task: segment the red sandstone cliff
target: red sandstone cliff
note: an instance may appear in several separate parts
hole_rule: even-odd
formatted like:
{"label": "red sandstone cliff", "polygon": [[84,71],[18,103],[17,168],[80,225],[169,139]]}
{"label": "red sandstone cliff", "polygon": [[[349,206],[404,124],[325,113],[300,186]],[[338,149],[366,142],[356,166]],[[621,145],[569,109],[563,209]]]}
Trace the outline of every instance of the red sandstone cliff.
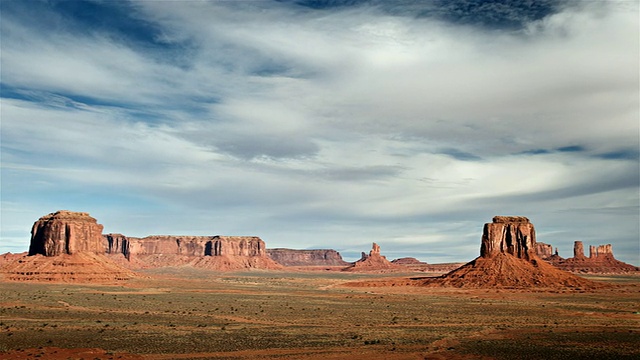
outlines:
{"label": "red sandstone cliff", "polygon": [[282,267],[267,256],[265,242],[258,237],[250,236],[175,236],[159,235],[142,238],[127,237],[120,234],[105,234],[103,240],[109,254],[122,254],[131,262],[126,265],[135,268],[141,268],[171,266],[191,266],[217,270],[235,270],[249,268],[277,269]]}
{"label": "red sandstone cliff", "polygon": [[105,256],[105,249],[101,234],[103,227],[87,213],[62,210],[42,217],[34,223],[29,251],[27,255],[12,257],[0,265],[0,272],[7,280],[27,281],[86,282],[111,282],[129,279],[135,275],[131,271],[120,266]]}
{"label": "red sandstone cliff", "polygon": [[34,223],[31,233],[32,234],[29,251],[29,255],[33,255],[40,254],[46,256],[55,256],[63,254],[72,254],[80,252],[88,252],[98,254],[104,254],[104,247],[101,234],[102,234],[103,226],[97,223],[96,219],[92,218],[88,213],[80,212],[73,212],[65,210],[61,210],[42,217]]}

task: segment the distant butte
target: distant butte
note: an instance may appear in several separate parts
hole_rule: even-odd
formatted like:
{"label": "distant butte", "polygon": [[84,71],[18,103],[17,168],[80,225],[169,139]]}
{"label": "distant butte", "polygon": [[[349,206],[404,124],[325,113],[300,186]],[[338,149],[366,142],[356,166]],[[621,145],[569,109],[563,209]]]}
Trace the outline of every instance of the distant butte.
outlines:
{"label": "distant butte", "polygon": [[584,246],[582,241],[574,241],[574,255],[572,258],[564,259],[558,256],[554,257],[550,257],[546,259],[549,263],[562,270],[580,273],[607,274],[619,274],[640,272],[640,268],[615,259],[611,244],[592,246],[589,247],[589,258],[584,255]]}
{"label": "distant butte", "polygon": [[340,253],[335,250],[331,249],[293,250],[295,249],[277,248],[276,248],[266,250],[268,256],[273,260],[285,266],[346,266],[351,263],[344,261]]}
{"label": "distant butte", "polygon": [[480,256],[472,261],[449,273],[439,277],[424,280],[423,284],[429,286],[444,286],[478,288],[576,288],[585,289],[605,286],[558,269],[542,260],[536,254],[536,235],[534,227],[526,217],[502,216],[496,216],[491,223],[484,224]]}
{"label": "distant butte", "polygon": [[345,268],[344,271],[358,272],[361,271],[383,271],[396,269],[400,269],[402,267],[400,265],[394,264],[387,260],[385,256],[381,255],[380,250],[380,246],[374,242],[372,245],[372,249],[367,256],[363,251],[361,259],[352,264],[352,265]]}

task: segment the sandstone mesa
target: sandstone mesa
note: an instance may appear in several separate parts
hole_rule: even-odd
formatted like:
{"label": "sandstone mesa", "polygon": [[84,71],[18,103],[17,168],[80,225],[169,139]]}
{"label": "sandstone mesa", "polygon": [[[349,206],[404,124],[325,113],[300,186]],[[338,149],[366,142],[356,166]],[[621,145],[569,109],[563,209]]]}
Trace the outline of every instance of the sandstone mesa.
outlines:
{"label": "sandstone mesa", "polygon": [[561,270],[588,273],[625,273],[638,272],[639,268],[616,260],[613,256],[611,244],[589,247],[589,257],[584,256],[584,246],[579,240],[574,243],[574,258],[562,259],[551,245],[537,242],[535,229],[527,217],[515,216],[495,216],[491,223],[484,224],[479,257],[466,264],[427,264],[410,257],[390,261],[382,255],[378,244],[374,243],[369,254],[363,252],[361,259],[353,263],[345,262],[337,251],[330,249],[298,250],[281,248],[267,249],[265,242],[257,236],[183,236],[155,235],[142,238],[128,237],[122,234],[102,234],[103,226],[87,213],[61,210],[41,217],[34,224],[28,253],[19,255],[5,254],[0,257],[0,271],[8,280],[81,281],[119,281],[135,277],[133,270],[148,268],[185,266],[222,271],[249,269],[282,269],[286,266],[335,268],[350,272],[449,271],[445,275],[423,281],[426,286],[483,287],[517,288],[522,287],[574,287],[593,288],[599,285]]}

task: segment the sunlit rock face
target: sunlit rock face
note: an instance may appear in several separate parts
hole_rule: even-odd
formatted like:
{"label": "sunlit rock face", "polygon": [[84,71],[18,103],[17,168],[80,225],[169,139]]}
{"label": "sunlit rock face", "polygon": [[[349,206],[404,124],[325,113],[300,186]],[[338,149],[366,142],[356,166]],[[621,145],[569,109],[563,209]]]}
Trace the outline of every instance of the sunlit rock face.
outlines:
{"label": "sunlit rock face", "polygon": [[56,256],[64,254],[73,254],[81,252],[100,254],[104,254],[105,250],[102,235],[103,226],[97,223],[97,221],[87,213],[83,212],[74,212],[61,210],[42,217],[34,223],[31,233],[32,234],[29,251],[29,255],[33,255],[40,254],[46,256]]}
{"label": "sunlit rock face", "polygon": [[481,241],[481,256],[462,266],[442,276],[425,280],[425,286],[446,286],[476,288],[556,288],[596,288],[602,285],[558,269],[539,258],[536,254],[537,243],[534,227],[526,217],[504,216],[496,216],[491,223],[485,224]]}
{"label": "sunlit rock face", "polygon": [[500,253],[506,253],[522,259],[529,260],[535,256],[536,250],[536,239],[534,226],[530,222],[528,218],[517,216],[494,216],[492,223],[484,224],[480,256],[484,258],[490,258]]}

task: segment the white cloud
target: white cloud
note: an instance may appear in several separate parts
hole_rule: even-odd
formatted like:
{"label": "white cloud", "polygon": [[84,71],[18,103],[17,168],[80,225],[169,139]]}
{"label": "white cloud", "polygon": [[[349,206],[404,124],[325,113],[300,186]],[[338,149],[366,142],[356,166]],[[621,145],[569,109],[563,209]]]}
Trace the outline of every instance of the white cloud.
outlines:
{"label": "white cloud", "polygon": [[[164,232],[243,232],[262,236],[274,246],[308,247],[321,245],[358,253],[355,247],[376,240],[389,249],[424,252],[422,242],[435,257],[428,262],[475,257],[482,224],[498,213],[530,216],[542,234],[571,234],[583,238],[595,233],[627,251],[619,257],[637,264],[637,191],[638,113],[638,13],[621,7],[597,11],[589,7],[571,8],[531,25],[525,33],[508,33],[453,25],[425,19],[385,15],[373,10],[302,12],[282,4],[269,6],[260,3],[138,2],[136,15],[156,23],[176,59],[99,32],[86,34],[58,29],[50,33],[3,15],[3,85],[17,90],[21,99],[2,98],[3,217],[27,229],[34,220],[34,197],[45,197],[41,204],[85,206],[110,229],[135,235]],[[625,224],[607,235],[593,218],[608,222],[620,217],[622,211]],[[72,194],[74,189],[87,200],[54,196],[52,192]],[[20,213],[11,205],[27,201]],[[566,248],[574,237],[558,239]],[[11,241],[20,237],[12,226]],[[575,151],[559,151],[572,145]]]}

